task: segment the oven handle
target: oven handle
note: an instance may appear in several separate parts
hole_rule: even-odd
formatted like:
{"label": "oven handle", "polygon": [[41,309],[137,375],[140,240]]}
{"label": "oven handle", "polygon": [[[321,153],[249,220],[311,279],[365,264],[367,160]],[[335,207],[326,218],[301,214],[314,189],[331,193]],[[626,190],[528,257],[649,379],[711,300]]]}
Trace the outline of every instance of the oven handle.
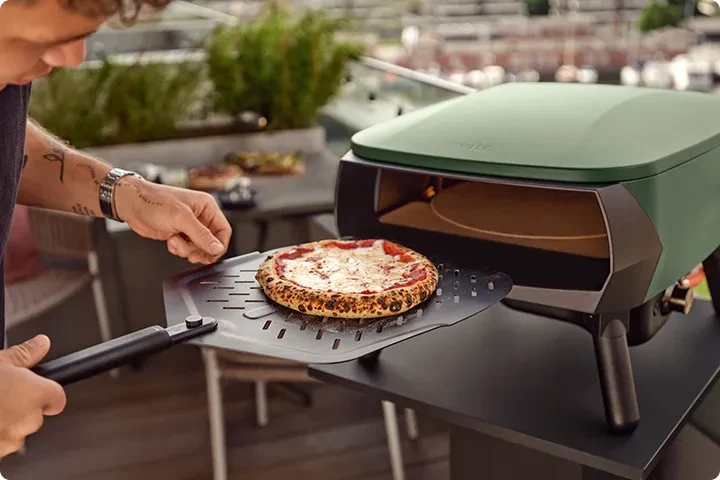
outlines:
{"label": "oven handle", "polygon": [[33,367],[32,371],[41,376],[54,381],[63,386],[97,375],[160,352],[174,345],[211,332],[217,328],[217,320],[206,317],[188,317],[185,323],[166,328],[158,326],[151,326],[47,362]]}

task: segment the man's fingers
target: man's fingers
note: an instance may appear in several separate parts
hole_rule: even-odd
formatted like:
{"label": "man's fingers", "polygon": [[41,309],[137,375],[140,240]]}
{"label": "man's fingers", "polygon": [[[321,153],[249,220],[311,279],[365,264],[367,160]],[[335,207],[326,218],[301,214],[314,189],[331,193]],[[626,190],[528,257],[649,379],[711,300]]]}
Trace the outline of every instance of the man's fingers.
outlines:
{"label": "man's fingers", "polygon": [[17,440],[24,441],[25,438],[39,431],[44,422],[44,416],[39,411],[29,415],[22,420],[14,424],[7,432],[7,437],[12,440]]}
{"label": "man's fingers", "polygon": [[196,250],[188,257],[188,261],[195,264],[208,264],[213,263],[213,258],[203,252]]}
{"label": "man's fingers", "polygon": [[232,229],[227,219],[219,208],[217,208],[215,202],[211,205],[206,207],[201,213],[199,217],[200,221],[209,228],[209,229],[223,245],[227,250],[231,239],[232,233]]}
{"label": "man's fingers", "polygon": [[30,368],[34,366],[46,356],[50,349],[50,341],[48,337],[44,335],[39,335],[20,345],[13,346],[0,352],[0,361],[19,367]]}
{"label": "man's fingers", "polygon": [[179,256],[183,258],[188,258],[191,253],[195,250],[195,247],[188,242],[181,236],[176,234],[171,236],[167,241],[167,246],[169,251],[173,254]]}
{"label": "man's fingers", "polygon": [[43,407],[43,414],[49,416],[59,415],[65,408],[67,400],[66,395],[62,387],[58,383],[45,379],[41,379],[45,382],[44,389],[44,394],[41,400]]}
{"label": "man's fingers", "polygon": [[185,233],[192,243],[204,252],[214,257],[220,255],[225,251],[225,247],[213,234],[213,233],[194,216],[190,210],[182,221],[181,230]]}
{"label": "man's fingers", "polygon": [[3,458],[17,452],[23,448],[25,442],[24,439],[14,439],[12,440],[0,441],[0,458]]}
{"label": "man's fingers", "polygon": [[174,235],[169,238],[167,242],[170,253],[186,259],[192,263],[199,263],[208,264],[213,262],[213,258],[200,250],[192,243],[187,241],[178,235]]}

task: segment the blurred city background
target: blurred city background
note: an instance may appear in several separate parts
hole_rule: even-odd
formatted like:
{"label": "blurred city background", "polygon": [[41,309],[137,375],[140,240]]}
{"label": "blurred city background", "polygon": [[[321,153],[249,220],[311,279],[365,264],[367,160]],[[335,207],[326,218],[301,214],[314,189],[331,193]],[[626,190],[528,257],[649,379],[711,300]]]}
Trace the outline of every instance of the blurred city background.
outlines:
{"label": "blurred city background", "polygon": [[[621,84],[644,88],[691,90],[715,96],[720,80],[720,6],[713,0],[316,0],[281,2],[251,1],[176,1],[161,12],[143,11],[138,23],[130,27],[108,24],[88,40],[88,60],[76,70],[59,70],[34,84],[29,114],[51,132],[117,166],[136,170],[152,181],[215,192],[235,229],[230,256],[338,235],[333,220],[335,170],[355,131],[446,99],[509,82],[565,82]],[[183,346],[143,363],[69,387],[67,413],[47,421],[42,431],[29,439],[25,452],[3,460],[2,473],[9,479],[221,479],[266,480],[287,478],[397,480],[389,465],[399,461],[410,479],[447,479],[449,440],[444,426],[408,411],[390,415],[376,402],[348,390],[310,382],[302,365],[276,363],[260,357],[220,354],[202,357],[195,347]],[[163,242],[146,241],[115,222],[19,209],[6,257],[24,259],[19,269],[6,272],[10,344],[20,342],[36,333],[47,333],[53,341],[53,358],[150,325],[165,323],[161,281],[192,266],[168,253]],[[399,426],[399,439],[388,440],[394,425]]]}

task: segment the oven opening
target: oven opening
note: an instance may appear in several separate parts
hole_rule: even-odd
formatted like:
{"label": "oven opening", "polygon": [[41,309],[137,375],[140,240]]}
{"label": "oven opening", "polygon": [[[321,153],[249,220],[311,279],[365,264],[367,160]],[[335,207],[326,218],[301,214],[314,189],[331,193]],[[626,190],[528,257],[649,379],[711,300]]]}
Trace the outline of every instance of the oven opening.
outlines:
{"label": "oven opening", "polygon": [[598,291],[602,289],[610,269],[610,244],[601,207],[595,192],[546,188],[542,186],[508,184],[495,182],[462,180],[430,175],[384,170],[381,175],[376,193],[376,210],[379,223],[440,234],[452,238],[464,239],[465,249],[473,241],[473,251],[482,258],[484,250],[492,253],[484,260],[493,263],[492,267],[510,275],[515,283],[534,286]]}

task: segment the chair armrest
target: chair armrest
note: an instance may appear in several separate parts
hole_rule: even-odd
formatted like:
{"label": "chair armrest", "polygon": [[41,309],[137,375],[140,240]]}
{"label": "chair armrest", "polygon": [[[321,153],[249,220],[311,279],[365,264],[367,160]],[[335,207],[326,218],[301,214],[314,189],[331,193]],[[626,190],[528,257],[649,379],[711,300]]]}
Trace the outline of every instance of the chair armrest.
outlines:
{"label": "chair armrest", "polygon": [[38,208],[30,208],[30,215],[31,228],[40,253],[46,255],[70,258],[87,259],[88,253],[94,249],[92,229],[92,223],[96,219],[89,217],[70,213]]}

